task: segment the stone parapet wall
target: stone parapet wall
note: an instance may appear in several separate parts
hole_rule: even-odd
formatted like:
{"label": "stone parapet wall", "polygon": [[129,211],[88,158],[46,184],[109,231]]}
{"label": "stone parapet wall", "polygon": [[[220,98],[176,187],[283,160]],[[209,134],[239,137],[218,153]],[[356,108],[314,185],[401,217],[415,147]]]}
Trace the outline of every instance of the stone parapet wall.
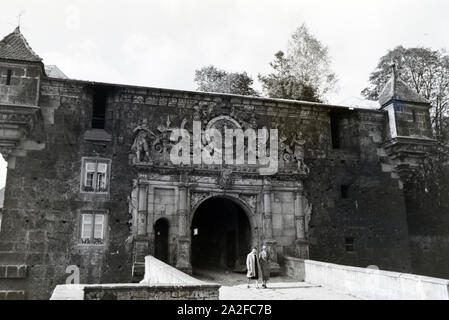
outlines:
{"label": "stone parapet wall", "polygon": [[219,296],[219,285],[211,284],[206,284],[188,285],[184,284],[160,285],[122,285],[117,285],[87,286],[84,289],[84,299],[87,300],[218,300]]}
{"label": "stone parapet wall", "polygon": [[305,273],[304,266],[305,268],[304,260],[302,259],[291,257],[286,256],[285,258],[284,256],[284,270],[285,274],[299,281],[304,281],[305,279]]}
{"label": "stone parapet wall", "polygon": [[321,286],[344,293],[367,299],[386,299],[409,300],[449,300],[449,280],[421,276],[410,274],[346,266],[309,260],[286,257],[285,259],[287,275],[291,276],[309,283]]}
{"label": "stone parapet wall", "polygon": [[153,285],[131,284],[112,284],[90,285],[58,285],[51,296],[50,300],[219,300],[219,291],[220,285],[216,284],[199,283],[197,284],[161,284]]}

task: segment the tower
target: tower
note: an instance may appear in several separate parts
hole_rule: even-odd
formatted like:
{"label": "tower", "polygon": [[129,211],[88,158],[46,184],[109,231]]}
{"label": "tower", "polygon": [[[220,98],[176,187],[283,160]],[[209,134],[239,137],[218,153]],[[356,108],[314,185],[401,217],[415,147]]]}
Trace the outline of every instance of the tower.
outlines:
{"label": "tower", "polygon": [[384,129],[384,142],[383,146],[402,182],[405,182],[412,172],[419,167],[420,162],[426,154],[436,142],[432,137],[430,117],[430,102],[417,93],[407,85],[404,81],[399,78],[395,65],[392,65],[392,73],[391,77],[383,89],[379,97],[379,102],[382,110],[387,113],[386,121]]}
{"label": "tower", "polygon": [[[20,31],[18,26],[14,31],[0,41],[0,151],[6,160],[10,160],[14,155],[22,155],[31,144],[24,141],[30,134],[37,121],[39,113],[39,97],[40,81],[41,77],[45,75],[44,65],[41,58],[33,51]],[[14,166],[14,160],[9,163],[9,168]]]}

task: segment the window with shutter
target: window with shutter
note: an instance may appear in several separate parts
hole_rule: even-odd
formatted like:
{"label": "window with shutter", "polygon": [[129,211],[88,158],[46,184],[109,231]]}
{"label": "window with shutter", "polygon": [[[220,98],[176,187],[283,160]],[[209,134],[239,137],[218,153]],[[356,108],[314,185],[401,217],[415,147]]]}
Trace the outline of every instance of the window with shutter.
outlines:
{"label": "window with shutter", "polygon": [[81,240],[83,244],[87,244],[91,242],[90,241],[92,233],[92,229],[93,225],[92,223],[93,219],[93,215],[91,214],[83,214],[82,217],[81,239]]}
{"label": "window with shutter", "polygon": [[81,190],[82,192],[95,193],[107,193],[109,188],[108,183],[109,172],[110,164],[110,160],[106,159],[83,159],[83,166]]}

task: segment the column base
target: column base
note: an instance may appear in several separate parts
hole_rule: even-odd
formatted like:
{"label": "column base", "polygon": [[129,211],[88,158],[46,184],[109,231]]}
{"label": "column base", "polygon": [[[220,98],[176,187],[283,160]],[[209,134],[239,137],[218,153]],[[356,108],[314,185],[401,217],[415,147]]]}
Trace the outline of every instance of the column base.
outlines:
{"label": "column base", "polygon": [[307,240],[303,239],[298,239],[295,241],[295,245],[296,257],[297,257],[301,259],[309,259],[309,243]]}
{"label": "column base", "polygon": [[271,258],[270,265],[270,276],[276,276],[280,274],[280,265],[278,264],[277,257],[277,242],[278,241],[270,239],[272,240],[268,240],[264,241],[264,244],[267,248],[267,250],[270,255],[270,260]]}
{"label": "column base", "polygon": [[149,253],[150,255],[149,248],[149,239],[146,237],[137,237],[133,239],[135,240],[134,241],[133,251],[134,257],[133,256],[134,262],[139,262],[143,263],[145,262],[145,258]]}
{"label": "column base", "polygon": [[139,262],[134,262],[133,266],[132,267],[132,277],[131,282],[134,283],[139,283],[143,278],[144,280],[145,270],[145,263]]}
{"label": "column base", "polygon": [[181,237],[183,238],[178,238],[177,247],[177,255],[176,268],[188,274],[192,274],[192,268],[190,260],[190,238],[186,237]]}

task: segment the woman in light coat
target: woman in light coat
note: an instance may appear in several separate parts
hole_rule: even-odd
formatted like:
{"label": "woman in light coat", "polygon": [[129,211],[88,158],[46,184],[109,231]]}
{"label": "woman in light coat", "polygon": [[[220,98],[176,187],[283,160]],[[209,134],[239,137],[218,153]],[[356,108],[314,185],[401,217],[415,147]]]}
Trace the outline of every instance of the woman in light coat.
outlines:
{"label": "woman in light coat", "polygon": [[252,250],[247,256],[246,264],[247,268],[247,280],[248,278],[247,288],[250,288],[250,281],[255,279],[256,283],[256,288],[258,288],[259,269],[260,265],[257,253],[257,249],[253,248]]}

